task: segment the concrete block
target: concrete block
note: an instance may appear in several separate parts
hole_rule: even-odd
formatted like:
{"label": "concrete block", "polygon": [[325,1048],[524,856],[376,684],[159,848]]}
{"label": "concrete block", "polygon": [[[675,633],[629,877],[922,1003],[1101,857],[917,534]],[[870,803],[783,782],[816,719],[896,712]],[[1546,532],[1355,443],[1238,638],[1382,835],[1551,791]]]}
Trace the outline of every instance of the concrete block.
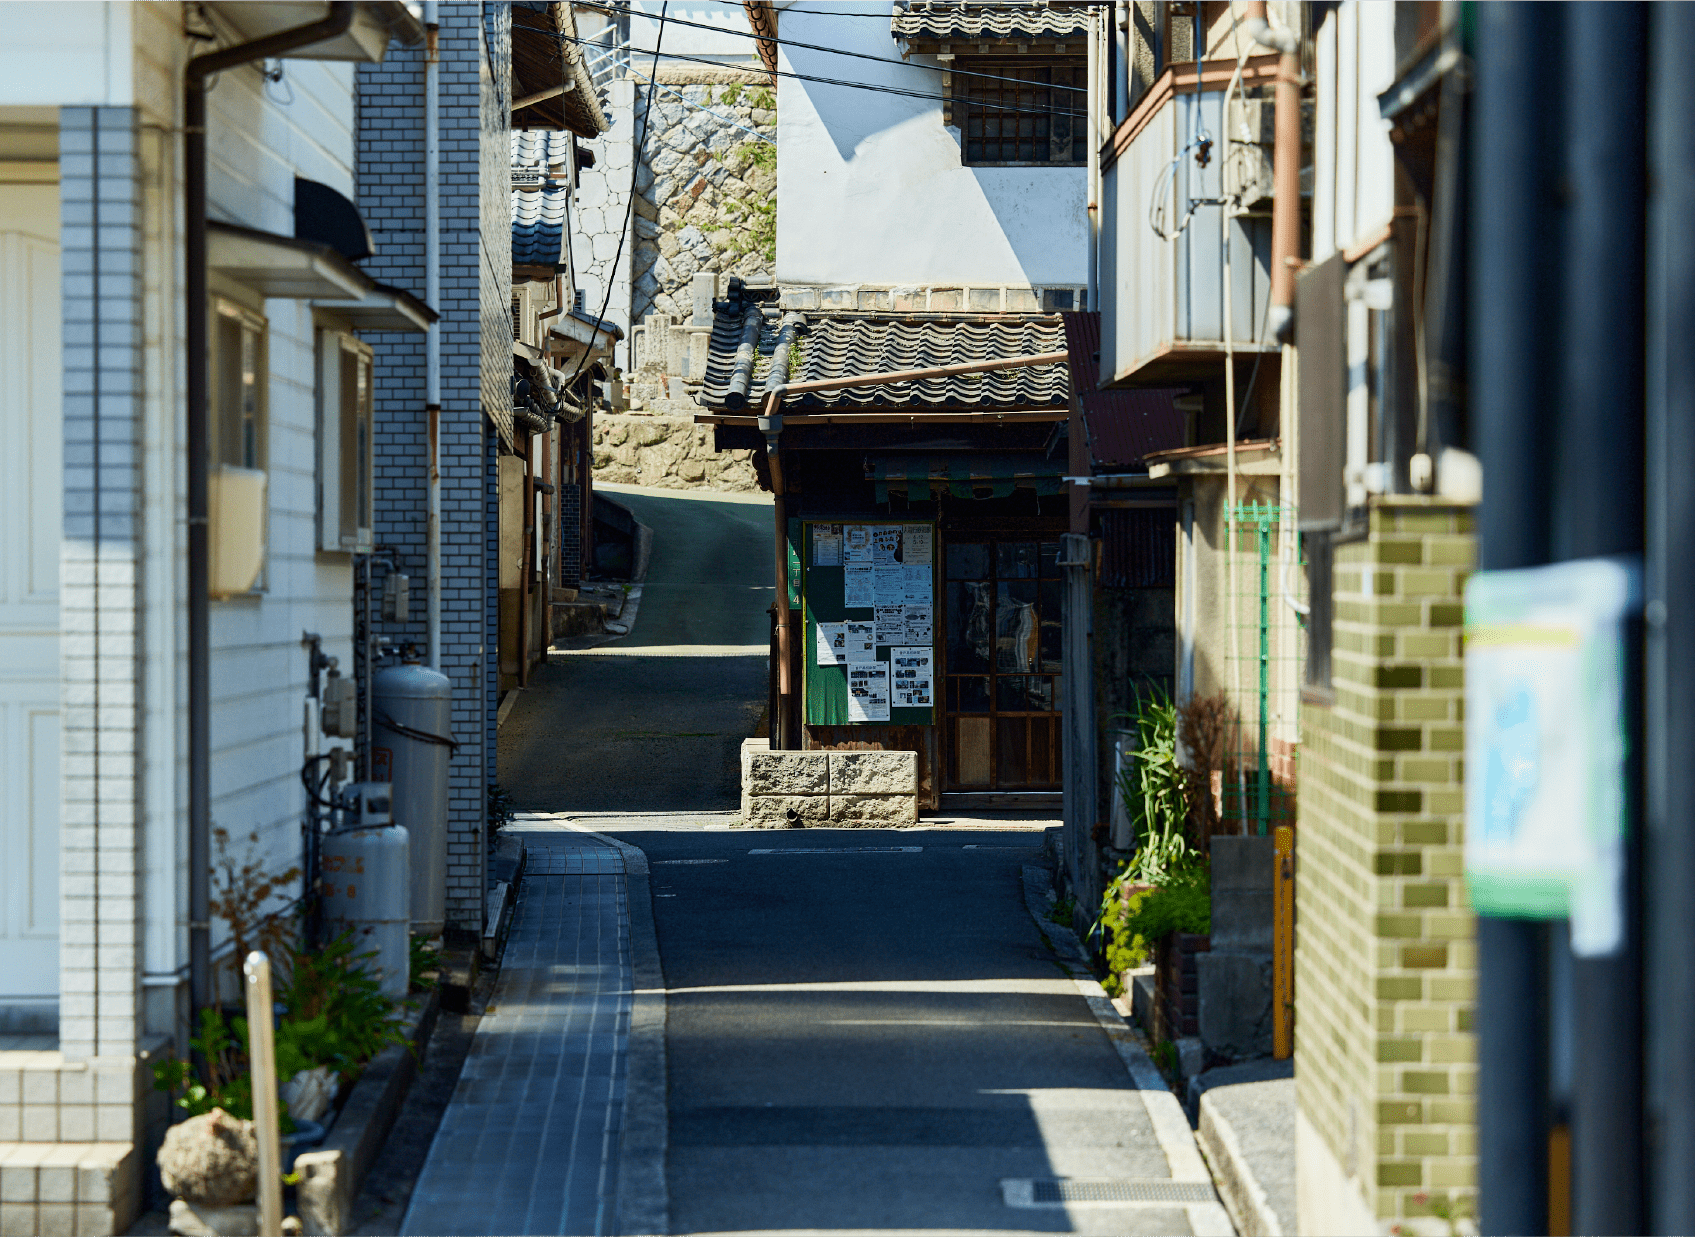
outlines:
{"label": "concrete block", "polygon": [[1180,1038],[1172,1042],[1176,1051],[1178,1073],[1181,1078],[1186,1079],[1199,1075],[1204,1067],[1204,1049],[1202,1039],[1190,1036]]}
{"label": "concrete block", "polygon": [[766,796],[825,795],[829,789],[829,758],[833,753],[796,751],[762,752],[753,751],[747,754],[746,787],[751,796]]}
{"label": "concrete block", "polygon": [[833,793],[829,798],[829,820],[834,823],[875,821],[890,824],[911,824],[917,821],[916,797],[912,795],[845,795]]}
{"label": "concrete block", "polygon": [[770,795],[752,797],[749,802],[749,809],[744,823],[751,828],[824,827],[829,823],[829,799],[825,796]]}
{"label": "concrete block", "polygon": [[259,1227],[257,1204],[244,1204],[219,1208],[204,1206],[193,1206],[180,1199],[172,1201],[169,1213],[169,1232],[180,1237],[257,1237]]}
{"label": "concrete block", "polygon": [[1216,946],[1211,952],[1196,955],[1198,994],[1198,1025],[1201,1039],[1207,1049],[1222,1056],[1238,1060],[1268,1055],[1272,1048],[1272,991],[1271,958],[1269,953],[1219,951]]}
{"label": "concrete block", "polygon": [[294,1170],[302,1176],[297,1191],[300,1214],[307,1232],[323,1234],[339,1234],[347,1231],[347,1211],[350,1200],[343,1153],[337,1150],[304,1153],[297,1157]]}
{"label": "concrete block", "polygon": [[832,795],[846,794],[917,795],[917,756],[915,752],[891,751],[833,751],[825,754],[829,757],[829,790]]}
{"label": "concrete block", "polygon": [[1211,881],[1213,890],[1268,890],[1273,887],[1275,872],[1275,844],[1272,836],[1221,836],[1213,838],[1211,846]]}

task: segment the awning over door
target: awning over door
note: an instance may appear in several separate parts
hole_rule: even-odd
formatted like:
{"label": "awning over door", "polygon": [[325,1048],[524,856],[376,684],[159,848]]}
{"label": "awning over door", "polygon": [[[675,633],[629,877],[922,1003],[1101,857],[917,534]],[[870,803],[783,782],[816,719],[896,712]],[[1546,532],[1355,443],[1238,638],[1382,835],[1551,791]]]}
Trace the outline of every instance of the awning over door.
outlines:
{"label": "awning over door", "polygon": [[1062,468],[1058,462],[1031,453],[1007,454],[984,453],[943,456],[868,456],[865,461],[865,476],[874,482],[876,501],[885,502],[890,491],[905,492],[911,501],[946,495],[967,500],[980,497],[979,491],[987,490],[993,498],[1009,497],[1015,489],[1029,489],[1040,495],[1055,495],[1063,490]]}

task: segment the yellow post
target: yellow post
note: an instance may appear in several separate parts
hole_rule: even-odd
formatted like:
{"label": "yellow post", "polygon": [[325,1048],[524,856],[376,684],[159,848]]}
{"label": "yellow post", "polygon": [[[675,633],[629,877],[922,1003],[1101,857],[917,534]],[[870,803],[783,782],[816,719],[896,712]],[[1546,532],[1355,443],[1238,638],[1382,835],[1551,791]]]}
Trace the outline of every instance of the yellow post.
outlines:
{"label": "yellow post", "polygon": [[1273,1046],[1275,1059],[1287,1059],[1292,1055],[1294,1025],[1293,972],[1294,920],[1294,881],[1293,828],[1282,825],[1274,830],[1276,863],[1274,893],[1273,984]]}
{"label": "yellow post", "polygon": [[256,950],[247,955],[244,966],[255,1131],[258,1145],[258,1230],[261,1237],[282,1237],[282,1176],[280,1160],[280,1122],[274,1050],[273,1001],[269,959],[265,953]]}

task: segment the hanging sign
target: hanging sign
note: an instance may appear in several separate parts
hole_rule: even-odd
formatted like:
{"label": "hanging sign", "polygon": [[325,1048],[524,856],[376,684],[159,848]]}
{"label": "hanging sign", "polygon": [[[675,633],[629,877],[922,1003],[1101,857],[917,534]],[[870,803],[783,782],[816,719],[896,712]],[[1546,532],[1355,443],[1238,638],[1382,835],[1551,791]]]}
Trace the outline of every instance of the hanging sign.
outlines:
{"label": "hanging sign", "polygon": [[1482,915],[1571,920],[1572,950],[1581,957],[1614,953],[1623,943],[1626,621],[1640,603],[1640,565],[1628,559],[1589,559],[1519,570],[1476,573],[1466,586],[1466,874],[1472,905]]}

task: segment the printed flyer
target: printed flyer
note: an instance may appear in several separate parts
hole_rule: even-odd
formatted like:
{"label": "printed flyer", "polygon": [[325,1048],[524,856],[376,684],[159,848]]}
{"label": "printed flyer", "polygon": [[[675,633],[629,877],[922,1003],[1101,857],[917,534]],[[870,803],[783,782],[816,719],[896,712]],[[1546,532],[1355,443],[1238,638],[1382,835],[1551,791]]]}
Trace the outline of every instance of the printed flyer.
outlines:
{"label": "printed flyer", "polygon": [[840,665],[846,663],[846,623],[832,623],[821,622],[816,625],[816,665]]}
{"label": "printed flyer", "polygon": [[889,692],[889,666],[887,662],[851,663],[847,667],[848,683],[848,715],[851,722],[885,722],[889,720],[890,701]]}
{"label": "printed flyer", "polygon": [[817,567],[838,567],[842,565],[842,526],[838,524],[821,524],[812,526],[813,536],[811,565]]}
{"label": "printed flyer", "polygon": [[927,647],[900,647],[891,650],[893,707],[912,708],[928,708],[933,706],[933,650]]}

